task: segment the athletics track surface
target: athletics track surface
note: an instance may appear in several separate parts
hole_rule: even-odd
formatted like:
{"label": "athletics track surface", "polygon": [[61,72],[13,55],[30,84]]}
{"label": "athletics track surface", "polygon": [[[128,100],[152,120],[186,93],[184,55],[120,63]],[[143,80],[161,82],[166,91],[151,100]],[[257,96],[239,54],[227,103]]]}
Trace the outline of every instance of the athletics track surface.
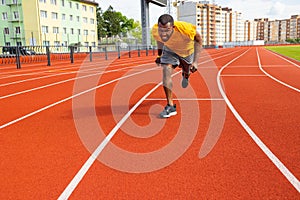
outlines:
{"label": "athletics track surface", "polygon": [[176,70],[173,78],[174,96],[178,109],[178,115],[168,119],[159,119],[158,115],[166,104],[161,84],[161,69],[154,64],[155,56],[128,58],[109,60],[95,57],[92,62],[86,60],[76,61],[73,65],[66,62],[52,62],[52,67],[41,64],[25,64],[18,70],[13,66],[6,65],[0,66],[0,137],[1,147],[0,168],[1,172],[0,191],[0,199],[171,199],[300,199],[300,158],[300,63],[277,55],[262,48],[240,48],[203,50],[199,60],[199,72],[191,74],[190,85],[186,90],[180,87],[180,71]]}

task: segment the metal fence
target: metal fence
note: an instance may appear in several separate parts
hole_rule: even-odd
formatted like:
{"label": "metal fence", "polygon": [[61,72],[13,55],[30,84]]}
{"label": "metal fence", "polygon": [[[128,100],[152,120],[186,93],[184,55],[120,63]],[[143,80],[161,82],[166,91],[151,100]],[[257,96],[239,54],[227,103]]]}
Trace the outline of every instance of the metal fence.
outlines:
{"label": "metal fence", "polygon": [[69,60],[72,63],[77,60],[88,59],[93,62],[93,58],[106,60],[111,59],[119,59],[122,57],[138,57],[142,56],[155,55],[156,51],[155,52],[156,47],[149,47],[137,45],[101,45],[96,47],[88,46],[0,46],[0,65],[15,64],[18,69],[21,69],[21,64],[26,63],[39,62],[43,62],[50,66],[53,61]]}

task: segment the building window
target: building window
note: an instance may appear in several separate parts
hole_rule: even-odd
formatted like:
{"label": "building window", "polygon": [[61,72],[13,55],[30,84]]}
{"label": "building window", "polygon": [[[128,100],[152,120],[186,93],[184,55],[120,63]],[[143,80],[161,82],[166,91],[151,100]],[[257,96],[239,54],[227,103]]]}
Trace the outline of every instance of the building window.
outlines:
{"label": "building window", "polygon": [[90,22],[91,24],[95,24],[95,20],[92,18],[91,17]]}
{"label": "building window", "polygon": [[20,34],[21,32],[20,27],[15,27],[16,34]]}
{"label": "building window", "polygon": [[62,20],[66,20],[66,15],[64,14],[62,14]]}
{"label": "building window", "polygon": [[43,41],[43,46],[50,46],[50,42],[48,41]]}
{"label": "building window", "polygon": [[47,11],[40,10],[42,11],[40,11],[41,17],[42,18],[47,18]]}
{"label": "building window", "polygon": [[81,29],[78,29],[78,35],[81,35]]}
{"label": "building window", "polygon": [[83,22],[86,23],[87,23],[87,17],[83,17]]}
{"label": "building window", "polygon": [[90,13],[94,13],[94,8],[92,7],[90,7]]}
{"label": "building window", "polygon": [[82,5],[82,9],[83,11],[87,11],[87,9],[86,5]]}
{"label": "building window", "polygon": [[1,0],[1,5],[6,5],[6,0]]}
{"label": "building window", "polygon": [[40,3],[46,3],[46,0],[39,0]]}
{"label": "building window", "polygon": [[84,30],[84,35],[88,35],[88,30]]}
{"label": "building window", "polygon": [[7,26],[5,29],[4,27],[4,32],[5,34],[9,34],[9,28]]}
{"label": "building window", "polygon": [[67,30],[65,26],[63,29],[63,33],[66,34],[67,34]]}
{"label": "building window", "polygon": [[70,29],[72,36],[74,33],[74,29],[72,28]]}
{"label": "building window", "polygon": [[48,33],[48,26],[42,26],[42,33]]}
{"label": "building window", "polygon": [[50,0],[51,4],[56,5],[57,4],[56,0]]}
{"label": "building window", "polygon": [[80,18],[81,17],[77,16],[77,22],[80,22]]}
{"label": "building window", "polygon": [[59,27],[53,27],[53,33],[58,34],[59,32]]}
{"label": "building window", "polygon": [[73,21],[73,15],[70,15],[70,21]]}
{"label": "building window", "polygon": [[61,4],[63,8],[65,5],[65,0],[61,0]]}
{"label": "building window", "polygon": [[54,41],[54,45],[56,46],[60,46],[60,41]]}
{"label": "building window", "polygon": [[19,19],[19,12],[18,11],[14,11],[13,13],[14,19]]}
{"label": "building window", "polygon": [[7,12],[3,12],[5,13],[2,13],[2,20],[7,20],[8,19],[8,15]]}
{"label": "building window", "polygon": [[79,10],[79,5],[80,4],[76,3],[76,9]]}
{"label": "building window", "polygon": [[52,19],[58,19],[58,13],[52,12]]}

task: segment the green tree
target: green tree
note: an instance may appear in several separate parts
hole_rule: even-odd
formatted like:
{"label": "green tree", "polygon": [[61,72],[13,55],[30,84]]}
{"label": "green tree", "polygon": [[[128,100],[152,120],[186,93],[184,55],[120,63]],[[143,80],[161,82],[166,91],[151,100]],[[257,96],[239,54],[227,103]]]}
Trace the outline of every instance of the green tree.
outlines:
{"label": "green tree", "polygon": [[134,21],[133,19],[129,19],[125,16],[123,16],[121,12],[114,11],[113,7],[109,5],[109,7],[106,11],[102,13],[101,7],[98,11],[99,19],[98,25],[99,37],[106,37],[104,36],[110,37],[115,36],[117,35],[122,36],[126,35],[127,32],[133,29],[134,25]]}
{"label": "green tree", "polygon": [[103,12],[101,8],[99,6],[97,9],[97,23],[98,39],[102,38],[100,37],[105,37],[107,34],[104,23]]}
{"label": "green tree", "polygon": [[132,38],[133,36],[137,41],[139,43],[143,42],[142,41],[142,29],[141,25],[139,21],[135,21],[133,25],[133,29],[131,31]]}

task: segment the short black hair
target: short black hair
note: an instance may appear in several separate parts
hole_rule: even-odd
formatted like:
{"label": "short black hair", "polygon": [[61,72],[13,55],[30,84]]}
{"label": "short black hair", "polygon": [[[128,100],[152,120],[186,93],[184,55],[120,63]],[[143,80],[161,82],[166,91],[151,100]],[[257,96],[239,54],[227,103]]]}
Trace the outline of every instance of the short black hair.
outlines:
{"label": "short black hair", "polygon": [[172,16],[168,14],[165,14],[161,15],[158,19],[158,24],[161,23],[163,25],[167,25],[165,24],[170,23],[173,27],[174,23],[174,20]]}

